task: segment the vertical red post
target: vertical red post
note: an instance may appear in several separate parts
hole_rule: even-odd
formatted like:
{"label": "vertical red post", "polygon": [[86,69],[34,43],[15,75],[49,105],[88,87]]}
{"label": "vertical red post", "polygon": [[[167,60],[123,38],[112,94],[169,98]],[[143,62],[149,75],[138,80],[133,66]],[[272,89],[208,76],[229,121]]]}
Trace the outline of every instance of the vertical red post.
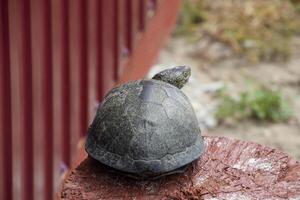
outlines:
{"label": "vertical red post", "polygon": [[126,1],[127,13],[127,45],[131,54],[135,45],[137,33],[139,29],[139,0],[128,0]]}
{"label": "vertical red post", "polygon": [[114,0],[114,10],[113,12],[115,16],[114,17],[114,23],[113,21],[114,27],[114,80],[117,81],[119,75],[120,57],[120,33],[120,11],[119,13],[120,7],[120,0]]}
{"label": "vertical red post", "polygon": [[103,12],[103,6],[104,2],[102,1],[98,1],[97,10],[97,20],[98,18],[96,25],[98,28],[98,35],[99,39],[95,42],[97,42],[98,50],[97,57],[98,55],[98,63],[96,71],[97,76],[96,81],[97,88],[96,95],[97,100],[101,100],[103,96],[104,90],[102,82],[103,82],[102,71],[103,60],[104,58],[103,53],[104,49],[102,48],[103,44],[103,38],[102,40],[104,33],[104,28],[103,23],[104,25]]}
{"label": "vertical red post", "polygon": [[70,111],[70,87],[69,64],[68,23],[68,1],[66,0],[63,1],[59,0],[51,0],[52,20],[52,40],[53,74],[53,113],[56,113],[53,117],[53,125],[54,145],[53,149],[54,163],[53,173],[54,185],[54,191],[57,191],[59,184],[61,180],[61,174],[65,171],[67,166],[70,166],[70,119],[69,115]]}
{"label": "vertical red post", "polygon": [[43,95],[45,100],[44,109],[45,126],[44,139],[45,150],[44,155],[45,180],[44,178],[45,191],[44,196],[45,200],[53,200],[53,134],[53,93],[52,84],[53,80],[52,57],[52,39],[51,32],[52,34],[51,23],[51,6],[50,1],[45,0],[42,4],[44,13],[44,28],[43,26],[44,32],[44,38],[45,42],[44,51],[44,91]]}
{"label": "vertical red post", "polygon": [[53,186],[58,183],[60,167],[64,168],[64,164],[70,167],[71,155],[75,155],[79,138],[85,135],[88,125],[89,119],[92,119],[95,109],[95,102],[101,100],[106,92],[114,85],[122,73],[124,63],[122,57],[133,52],[138,31],[145,29],[146,0],[113,0],[107,1],[61,0],[0,0],[0,94],[2,98],[0,98],[0,159],[6,161],[0,163],[0,199],[11,199],[13,194],[15,199],[29,200],[34,199],[53,199]]}
{"label": "vertical red post", "polygon": [[[129,80],[134,80],[141,77],[145,75],[149,68],[153,63],[157,55],[158,51],[162,46],[166,38],[170,33],[176,21],[176,15],[173,14],[177,12],[167,12],[170,11],[178,11],[180,4],[181,0],[174,0],[171,5],[168,0],[160,0],[158,7],[156,4],[156,13],[149,22],[146,30],[142,37],[139,39],[139,43],[135,47],[134,51],[132,52],[131,57],[129,61],[125,67],[126,73],[119,79],[118,84],[122,83]],[[161,34],[157,34],[157,30],[159,30]],[[154,42],[148,42],[150,41],[156,41]]]}
{"label": "vertical red post", "polygon": [[127,37],[128,29],[127,24],[128,16],[127,11],[128,13],[127,4],[126,6],[127,1],[123,0],[117,0],[115,8],[116,17],[115,22],[116,20],[116,31],[115,35],[116,39],[115,44],[116,45],[115,50],[116,57],[118,60],[116,61],[117,65],[117,70],[115,76],[115,78],[119,79],[119,78],[123,72],[124,61],[127,57],[129,53],[128,42],[127,44],[128,35]]}
{"label": "vertical red post", "polygon": [[79,140],[79,138],[85,135],[87,130],[88,114],[88,84],[87,51],[87,13],[86,0],[74,0],[69,5],[70,10],[69,15],[69,25],[70,29],[69,34],[70,56],[70,66],[72,66],[72,70],[70,70],[71,78],[71,108],[69,115],[71,119],[70,123],[71,127],[71,134],[72,132],[71,140],[72,152],[76,152],[77,143]]}
{"label": "vertical red post", "polygon": [[14,181],[20,182],[21,194],[17,187],[14,188],[14,193],[17,199],[28,200],[33,200],[33,129],[33,104],[32,81],[31,41],[30,32],[31,34],[30,10],[30,2],[27,0],[11,0],[9,3],[9,13],[10,49],[10,58],[12,74],[12,92],[13,138],[13,153]]}
{"label": "vertical red post", "polygon": [[80,21],[80,0],[75,0],[68,3],[69,11],[69,33],[68,37],[69,43],[70,72],[69,70],[70,76],[70,113],[66,113],[70,119],[70,129],[71,135],[70,133],[71,149],[71,163],[75,157],[72,156],[74,151],[76,153],[76,145],[79,139],[79,130],[81,130],[80,113],[80,87],[81,89],[80,80],[80,71],[81,47],[79,42],[80,40],[80,34],[81,28],[79,23]]}
{"label": "vertical red post", "polygon": [[0,127],[0,177],[1,175],[0,184],[0,199],[13,199],[12,188],[12,129],[12,125],[11,116],[12,118],[11,109],[11,89],[10,78],[11,76],[10,71],[9,38],[8,15],[8,4],[7,0],[1,0],[0,3],[0,66]]}
{"label": "vertical red post", "polygon": [[142,31],[145,29],[146,23],[147,9],[147,5],[148,1],[146,0],[140,0],[139,3],[139,30]]}
{"label": "vertical red post", "polygon": [[[67,114],[70,119],[71,143],[71,154],[75,156],[75,152],[77,152],[77,144],[80,137],[84,134],[82,132],[84,128],[83,124],[86,124],[85,120],[87,119],[86,114],[86,105],[84,105],[84,108],[81,108],[85,102],[86,96],[85,97],[86,84],[87,86],[86,80],[87,72],[83,70],[86,66],[86,47],[85,36],[86,36],[84,28],[86,28],[85,15],[85,0],[74,0],[69,2],[69,34],[70,62],[70,104],[71,106],[70,113]],[[72,156],[71,161],[76,158]]]}
{"label": "vertical red post", "polygon": [[21,86],[20,84],[21,92],[21,111],[21,133],[23,145],[23,156],[22,187],[22,195],[24,200],[28,200],[33,199],[33,116],[32,85],[32,68],[31,53],[31,49],[30,26],[30,4],[27,0],[22,2],[18,2],[21,4],[23,10],[22,11],[22,25],[21,29],[23,36],[23,40],[21,48],[22,54],[21,62],[24,66],[20,66],[21,77]]}
{"label": "vertical red post", "polygon": [[132,9],[132,5],[131,7],[132,1],[130,0],[126,0],[126,16],[127,14],[126,19],[127,19],[126,22],[126,45],[128,49],[128,50],[131,54],[132,48],[132,22],[131,17]]}
{"label": "vertical red post", "polygon": [[99,95],[100,99],[102,99],[103,95],[114,85],[114,44],[115,40],[114,35],[114,5],[115,1],[101,1],[101,6],[100,4],[101,10],[101,32],[100,53],[102,55],[101,59],[100,78],[98,87],[104,88],[100,90],[103,93]]}
{"label": "vertical red post", "polygon": [[52,34],[51,25],[51,6],[50,1],[44,0],[31,0],[31,26],[32,56],[33,78],[33,101],[34,105],[33,109],[34,113],[34,167],[35,185],[34,183],[35,198],[40,199],[42,198],[48,200],[53,199],[53,102],[52,98],[53,98],[52,84],[53,80],[52,73],[53,73],[52,66],[52,39],[51,32]]}
{"label": "vertical red post", "polygon": [[89,69],[87,63],[87,1],[83,0],[81,0],[80,3],[80,13],[79,11],[80,16],[79,23],[81,27],[79,44],[81,49],[80,70],[80,118],[81,116],[80,123],[80,129],[79,136],[81,137],[86,135],[88,124],[88,73]]}
{"label": "vertical red post", "polygon": [[153,9],[157,9],[158,5],[159,2],[156,0],[150,0],[152,3]]}
{"label": "vertical red post", "polygon": [[87,2],[87,54],[88,82],[88,105],[86,105],[88,108],[89,118],[88,122],[91,123],[91,121],[94,117],[98,101],[97,96],[98,90],[101,90],[97,86],[97,80],[99,76],[98,72],[99,72],[101,61],[101,56],[99,55],[100,47],[99,45],[101,37],[100,29],[100,25],[99,21],[101,21],[100,16],[100,12],[99,7],[100,1],[96,0],[91,0]]}
{"label": "vertical red post", "polygon": [[22,25],[21,29],[23,36],[23,40],[21,48],[22,54],[21,63],[24,65],[20,66],[21,78],[21,106],[20,104],[21,110],[21,125],[23,148],[23,155],[22,188],[22,195],[24,200],[29,200],[33,199],[33,115],[32,86],[32,72],[31,49],[31,41],[30,34],[31,30],[30,19],[30,3],[26,0],[24,1],[19,1],[22,7],[22,11],[21,11],[23,19],[22,19]]}
{"label": "vertical red post", "polygon": [[70,166],[71,158],[71,124],[70,120],[71,108],[71,97],[70,92],[71,88],[70,71],[70,50],[69,37],[70,33],[69,28],[69,2],[69,0],[62,1],[62,22],[61,26],[62,32],[62,52],[61,63],[62,61],[61,67],[62,89],[61,93],[62,99],[62,110],[63,108],[62,115],[63,122],[62,133],[62,156],[63,160],[67,166]]}

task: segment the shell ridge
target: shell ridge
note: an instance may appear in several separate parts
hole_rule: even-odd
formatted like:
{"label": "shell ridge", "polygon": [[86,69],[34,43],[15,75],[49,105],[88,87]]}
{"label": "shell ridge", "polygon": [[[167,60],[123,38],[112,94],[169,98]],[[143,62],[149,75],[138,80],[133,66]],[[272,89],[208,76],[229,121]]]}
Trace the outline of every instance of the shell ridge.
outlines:
{"label": "shell ridge", "polygon": [[195,114],[187,112],[194,112],[192,106],[183,92],[175,86],[168,83],[157,80],[138,80],[121,85],[115,88],[105,96],[103,103],[98,109],[94,120],[90,128],[86,145],[86,149],[89,155],[102,163],[114,168],[127,172],[134,173],[140,173],[149,171],[157,173],[166,172],[176,169],[191,162],[199,157],[203,150],[201,132],[198,126]]}

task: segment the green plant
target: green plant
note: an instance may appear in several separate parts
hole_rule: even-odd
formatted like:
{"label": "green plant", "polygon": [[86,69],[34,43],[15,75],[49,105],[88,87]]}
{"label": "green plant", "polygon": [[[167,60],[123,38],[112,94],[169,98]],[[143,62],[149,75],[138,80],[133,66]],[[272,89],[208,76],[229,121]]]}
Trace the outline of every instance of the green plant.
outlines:
{"label": "green plant", "polygon": [[205,0],[197,0],[193,2],[189,0],[184,0],[183,2],[182,9],[180,13],[180,17],[178,19],[178,23],[179,25],[176,30],[175,34],[178,35],[186,35],[190,34],[194,32],[198,29],[198,24],[199,24],[205,21],[205,12],[203,7]]}
{"label": "green plant", "polygon": [[298,0],[290,0],[290,1],[293,5],[295,7],[296,11],[300,13],[300,1]]}
{"label": "green plant", "polygon": [[290,54],[291,39],[293,35],[298,34],[300,29],[300,24],[299,1],[293,0],[240,0],[216,0],[212,1],[202,0],[184,0],[184,3],[180,18],[177,33],[184,34],[196,40],[200,40],[204,37],[210,36],[213,40],[224,43],[229,46],[239,55],[245,56],[249,61],[256,62],[263,60],[284,60],[288,58]]}
{"label": "green plant", "polygon": [[222,121],[227,118],[243,119],[250,118],[259,120],[276,121],[284,121],[288,119],[291,115],[291,110],[289,105],[286,100],[284,100],[280,91],[275,91],[262,87],[256,88],[241,92],[236,99],[229,95],[224,91],[220,93],[221,102],[216,112],[216,118]]}

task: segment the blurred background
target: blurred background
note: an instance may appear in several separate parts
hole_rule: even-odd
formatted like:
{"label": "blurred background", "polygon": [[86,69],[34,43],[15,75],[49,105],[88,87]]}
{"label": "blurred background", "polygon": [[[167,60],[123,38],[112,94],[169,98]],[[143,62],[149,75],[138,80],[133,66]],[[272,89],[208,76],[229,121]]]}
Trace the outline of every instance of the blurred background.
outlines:
{"label": "blurred background", "polygon": [[67,170],[79,163],[85,155],[82,147],[87,128],[93,118],[97,106],[103,97],[114,85],[144,77],[150,77],[160,70],[177,65],[186,65],[192,67],[192,76],[189,83],[183,89],[192,102],[202,130],[202,134],[222,136],[255,142],[279,149],[300,160],[300,11],[300,1],[295,0],[104,0],[0,0],[0,200],[20,199],[24,200],[41,199],[53,199]]}
{"label": "blurred background", "polygon": [[300,1],[286,0],[218,0],[214,1],[204,0],[184,0],[176,28],[166,47],[160,54],[156,66],[150,70],[149,77],[166,66],[175,65],[187,65],[192,67],[192,76],[189,83],[184,89],[185,93],[189,96],[193,104],[204,134],[230,137],[258,143],[276,148],[288,153],[300,161],[300,47]]}

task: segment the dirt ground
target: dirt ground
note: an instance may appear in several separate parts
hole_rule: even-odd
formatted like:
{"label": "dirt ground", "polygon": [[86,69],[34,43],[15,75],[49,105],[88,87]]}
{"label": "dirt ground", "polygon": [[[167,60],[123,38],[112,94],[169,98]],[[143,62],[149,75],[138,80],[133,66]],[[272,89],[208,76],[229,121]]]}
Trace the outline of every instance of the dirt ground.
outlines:
{"label": "dirt ground", "polygon": [[[190,83],[185,90],[185,92],[191,100],[200,121],[207,120],[206,125],[202,127],[202,135],[215,135],[235,138],[246,141],[253,141],[265,145],[279,149],[286,152],[298,160],[300,160],[300,55],[297,50],[300,45],[299,39],[295,40],[295,47],[293,55],[289,61],[280,63],[267,63],[251,64],[247,63],[241,59],[230,55],[230,51],[221,45],[216,44],[207,49],[202,49],[201,44],[191,43],[181,38],[171,38],[166,47],[160,54],[157,64],[154,68],[159,69],[176,65],[187,65],[191,67],[193,75]],[[213,114],[215,108],[218,100],[214,92],[211,92],[209,88],[219,84],[224,84],[232,94],[236,94],[240,91],[246,88],[247,80],[249,80],[272,87],[279,88],[282,92],[284,96],[292,105],[293,116],[288,122],[274,123],[251,120],[242,121],[230,121],[220,124],[214,121]],[[210,87],[203,90],[203,84]],[[219,61],[211,62],[211,58]]]}

